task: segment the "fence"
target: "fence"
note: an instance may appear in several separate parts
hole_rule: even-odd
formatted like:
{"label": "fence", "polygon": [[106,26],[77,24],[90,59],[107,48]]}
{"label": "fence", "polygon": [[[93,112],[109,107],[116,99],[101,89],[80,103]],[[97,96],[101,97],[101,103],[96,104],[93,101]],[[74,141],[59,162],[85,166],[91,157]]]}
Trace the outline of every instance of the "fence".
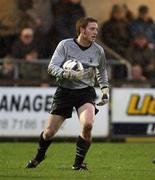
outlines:
{"label": "fence", "polygon": [[[6,78],[0,77],[0,85],[3,86],[15,85],[18,86],[26,86],[30,85],[34,86],[38,86],[43,83],[48,83],[51,85],[55,85],[55,83],[54,78],[50,77],[47,73],[47,69],[49,61],[48,59],[41,59],[35,60],[31,62],[28,62],[22,59],[18,60],[13,60],[12,69],[13,73],[11,76],[11,77]],[[130,79],[131,75],[131,67],[129,63],[128,62],[124,60],[108,59],[107,62],[107,71],[108,69],[109,80],[117,79],[120,80],[124,78],[129,79]],[[4,62],[4,60],[2,59],[0,59],[0,69],[4,68],[2,66]],[[123,72],[118,76],[118,70],[120,73],[120,68],[124,69],[123,70]]]}

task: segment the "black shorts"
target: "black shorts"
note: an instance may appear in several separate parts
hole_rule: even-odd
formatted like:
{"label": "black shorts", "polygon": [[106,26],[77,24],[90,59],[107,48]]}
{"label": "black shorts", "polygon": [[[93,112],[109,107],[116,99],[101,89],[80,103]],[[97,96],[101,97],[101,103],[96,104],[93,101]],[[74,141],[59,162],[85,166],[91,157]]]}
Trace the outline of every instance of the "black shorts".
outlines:
{"label": "black shorts", "polygon": [[[51,109],[50,114],[54,114],[62,116],[65,118],[69,118],[72,117],[73,106],[74,108],[75,106],[76,110],[84,104],[86,103],[90,103],[94,105],[95,106],[95,105],[96,93],[94,88],[93,87],[89,87],[81,89],[77,89],[71,90],[73,89],[67,89],[62,87],[58,87],[54,95]],[[98,111],[98,109],[96,109],[96,107],[95,108],[95,115]]]}

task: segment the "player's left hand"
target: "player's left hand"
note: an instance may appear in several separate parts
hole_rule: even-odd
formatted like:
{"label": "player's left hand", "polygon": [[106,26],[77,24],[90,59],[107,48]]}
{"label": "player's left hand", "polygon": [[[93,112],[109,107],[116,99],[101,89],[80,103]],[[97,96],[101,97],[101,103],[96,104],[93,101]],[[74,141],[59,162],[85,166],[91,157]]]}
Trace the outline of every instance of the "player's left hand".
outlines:
{"label": "player's left hand", "polygon": [[109,88],[110,87],[106,86],[101,89],[102,93],[102,98],[100,102],[96,104],[99,106],[102,106],[108,103],[109,101]]}

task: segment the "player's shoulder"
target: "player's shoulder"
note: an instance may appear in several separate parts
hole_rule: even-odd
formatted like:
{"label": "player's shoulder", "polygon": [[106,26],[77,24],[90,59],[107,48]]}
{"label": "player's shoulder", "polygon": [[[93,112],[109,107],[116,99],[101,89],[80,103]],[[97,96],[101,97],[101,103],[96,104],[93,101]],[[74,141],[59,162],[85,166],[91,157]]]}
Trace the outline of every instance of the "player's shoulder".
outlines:
{"label": "player's shoulder", "polygon": [[61,43],[58,43],[65,46],[74,42],[73,38],[67,38],[69,39],[65,39],[59,42]]}
{"label": "player's shoulder", "polygon": [[93,44],[94,48],[96,48],[100,53],[104,52],[104,50],[102,46],[95,42]]}

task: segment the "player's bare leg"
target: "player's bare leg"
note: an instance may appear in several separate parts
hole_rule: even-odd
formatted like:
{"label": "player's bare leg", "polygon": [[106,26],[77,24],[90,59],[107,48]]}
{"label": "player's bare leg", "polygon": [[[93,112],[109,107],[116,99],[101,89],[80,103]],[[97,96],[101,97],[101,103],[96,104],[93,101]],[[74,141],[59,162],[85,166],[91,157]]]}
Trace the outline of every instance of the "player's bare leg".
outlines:
{"label": "player's bare leg", "polygon": [[88,150],[90,146],[92,137],[91,136],[91,132],[93,125],[95,114],[95,106],[90,103],[86,103],[78,109],[79,121],[80,119],[81,132],[76,145],[76,155],[74,164],[72,168],[74,170],[87,170],[86,164],[84,163],[83,162],[87,153]]}
{"label": "player's bare leg", "polygon": [[42,133],[41,133],[39,141],[39,146],[38,151],[36,155],[33,160],[30,160],[26,166],[26,168],[35,168],[39,163],[45,159],[45,154],[48,148],[52,142],[52,139],[53,137],[56,133],[60,127],[63,122],[64,122],[64,118],[62,116],[56,115],[49,115],[48,121],[46,127]]}

